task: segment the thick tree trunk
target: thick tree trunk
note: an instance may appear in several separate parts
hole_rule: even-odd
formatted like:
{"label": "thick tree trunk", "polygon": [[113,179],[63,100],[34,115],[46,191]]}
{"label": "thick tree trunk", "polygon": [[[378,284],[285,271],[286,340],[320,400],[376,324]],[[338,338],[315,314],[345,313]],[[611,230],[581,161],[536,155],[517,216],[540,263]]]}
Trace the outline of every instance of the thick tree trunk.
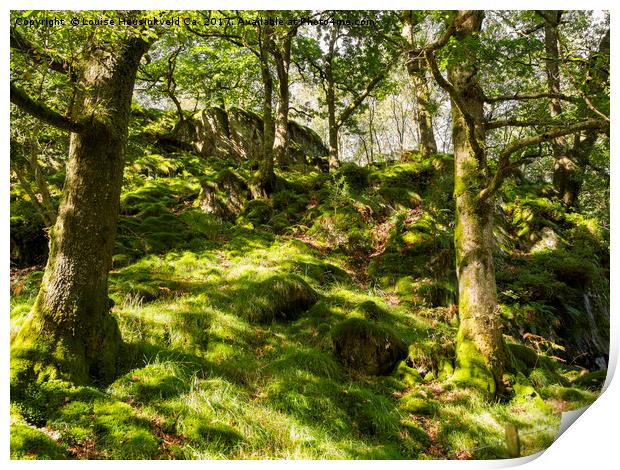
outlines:
{"label": "thick tree trunk", "polygon": [[426,157],[437,154],[437,147],[434,135],[432,114],[430,106],[430,92],[426,76],[426,69],[422,59],[417,57],[407,62],[407,67],[410,77],[414,83],[416,100],[416,118],[420,139],[420,152]]}
{"label": "thick tree trunk", "polygon": [[71,134],[66,180],[58,216],[50,235],[50,252],[40,291],[31,314],[11,343],[11,389],[18,399],[25,383],[53,378],[62,378],[78,383],[88,383],[91,379],[107,381],[115,375],[122,341],[118,325],[110,313],[111,302],[108,298],[108,279],[115,239],[131,102],[135,78],[140,59],[149,47],[143,40],[131,39],[116,51],[94,50],[81,69],[80,80],[83,91],[79,118],[88,123],[84,132]]}
{"label": "thick tree trunk", "polygon": [[289,74],[291,47],[291,38],[288,34],[282,41],[281,47],[276,50],[274,54],[278,79],[278,103],[275,124],[274,156],[279,166],[283,167],[289,163],[288,147],[289,147],[288,123],[289,105]]}
{"label": "thick tree trunk", "polygon": [[503,390],[504,345],[499,323],[493,257],[493,214],[491,202],[478,203],[479,190],[488,184],[488,169],[483,149],[484,135],[483,94],[478,83],[475,51],[468,41],[471,35],[480,31],[484,14],[479,10],[465,21],[456,36],[462,49],[459,61],[449,65],[448,74],[460,103],[452,103],[456,214],[455,244],[457,273],[459,288],[459,329],[457,339],[455,381],[475,386],[485,392],[490,399]]}

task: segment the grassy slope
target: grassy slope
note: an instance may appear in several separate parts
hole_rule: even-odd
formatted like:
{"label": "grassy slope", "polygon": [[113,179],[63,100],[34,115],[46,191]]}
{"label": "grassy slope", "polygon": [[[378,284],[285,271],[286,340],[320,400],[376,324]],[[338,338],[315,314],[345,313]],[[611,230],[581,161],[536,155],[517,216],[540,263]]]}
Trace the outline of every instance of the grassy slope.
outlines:
{"label": "grassy slope", "polygon": [[[454,389],[449,380],[455,324],[454,309],[448,306],[453,295],[449,196],[448,182],[432,177],[449,157],[364,170],[350,165],[333,177],[298,167],[287,172],[274,199],[227,222],[201,212],[194,205],[202,182],[225,168],[221,162],[205,162],[188,153],[161,155],[145,141],[134,149],[126,174],[115,268],[109,279],[114,311],[128,346],[122,365],[125,372],[113,383],[94,387],[76,387],[60,382],[45,384],[33,391],[30,402],[12,405],[11,452],[13,458],[111,458],[115,459],[280,458],[503,458],[504,424],[518,424],[525,455],[549,446],[559,426],[560,412],[592,402],[597,393],[571,384],[578,371],[547,360],[527,370],[515,368],[508,377],[512,392],[497,404],[484,404],[474,390]],[[342,321],[353,318],[389,330],[410,346],[409,357],[391,376],[367,376],[342,367],[333,353],[332,335]],[[34,270],[16,279],[11,304],[11,330],[19,328],[32,304],[42,272]],[[234,168],[242,178],[250,177],[249,168]]]}

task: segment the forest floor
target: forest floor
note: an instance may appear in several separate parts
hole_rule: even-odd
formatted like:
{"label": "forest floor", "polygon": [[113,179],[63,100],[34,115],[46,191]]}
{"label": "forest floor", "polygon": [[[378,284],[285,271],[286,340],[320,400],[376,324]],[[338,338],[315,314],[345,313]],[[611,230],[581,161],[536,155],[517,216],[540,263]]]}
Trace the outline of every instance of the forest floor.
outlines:
{"label": "forest floor", "polygon": [[[205,181],[218,183],[232,171],[247,181],[252,170],[203,161],[188,152],[165,157],[145,153],[128,164],[114,268],[110,275],[110,295],[126,347],[119,377],[112,383],[82,387],[55,380],[41,385],[31,403],[11,405],[11,458],[132,459],[505,459],[505,425],[518,426],[523,456],[551,446],[559,428],[561,413],[588,405],[597,398],[599,387],[578,382],[585,370],[553,358],[551,353],[520,345],[524,360],[514,359],[507,371],[507,394],[490,404],[475,389],[458,387],[450,381],[457,323],[452,284],[442,276],[452,271],[450,211],[442,200],[452,191],[433,178],[430,163],[402,163],[363,170],[351,166],[332,176],[307,168],[295,167],[279,175],[279,190],[270,201],[249,202],[241,213],[225,221],[198,208]],[[342,328],[357,325],[365,335],[405,344],[405,352],[387,372],[370,373],[336,352]],[[12,272],[11,332],[17,331],[32,307],[44,266]],[[506,340],[522,343],[522,338],[507,335]]]}

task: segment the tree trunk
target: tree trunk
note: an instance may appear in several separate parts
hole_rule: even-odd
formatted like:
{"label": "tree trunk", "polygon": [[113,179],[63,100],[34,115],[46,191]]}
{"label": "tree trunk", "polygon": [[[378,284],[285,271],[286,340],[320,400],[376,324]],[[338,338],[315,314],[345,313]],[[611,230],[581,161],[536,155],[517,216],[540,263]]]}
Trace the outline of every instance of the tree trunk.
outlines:
{"label": "tree trunk", "polygon": [[325,59],[325,89],[328,112],[329,158],[329,166],[330,170],[340,167],[338,141],[338,137],[339,127],[337,123],[335,93],[335,80],[333,74],[333,64],[334,50],[337,38],[337,34],[333,32],[329,42],[328,53]]}
{"label": "tree trunk", "polygon": [[92,379],[107,381],[115,376],[122,340],[117,323],[110,313],[112,303],[108,296],[108,275],[111,265],[117,223],[133,88],[140,59],[149,45],[140,39],[132,39],[114,51],[94,50],[82,66],[79,78],[83,95],[79,101],[80,119],[88,123],[84,132],[71,134],[66,180],[57,220],[50,234],[50,252],[41,287],[31,314],[11,343],[11,393],[19,398],[25,384],[56,378],[66,379],[83,385]]}
{"label": "tree trunk", "polygon": [[260,63],[264,94],[263,99],[263,124],[262,159],[259,165],[259,171],[257,185],[251,189],[255,198],[262,197],[266,197],[274,191],[275,187],[275,180],[273,154],[274,138],[274,121],[272,113],[273,78],[269,69],[269,44],[271,40],[271,28],[267,25],[261,28],[260,36],[261,40],[260,47]]}
{"label": "tree trunk", "polygon": [[458,62],[454,61],[448,66],[448,74],[460,103],[452,102],[453,136],[455,167],[455,183],[456,215],[455,244],[457,273],[459,288],[459,329],[457,337],[455,382],[460,382],[480,388],[490,398],[501,392],[503,387],[504,346],[499,322],[494,267],[492,252],[493,242],[493,212],[491,202],[487,201],[480,203],[478,199],[480,188],[488,184],[488,169],[482,145],[485,139],[483,106],[484,95],[478,83],[475,47],[470,41],[471,35],[480,31],[484,15],[483,11],[478,11],[465,21],[456,35],[461,49]]}
{"label": "tree trunk", "polygon": [[432,114],[430,106],[430,92],[426,76],[426,70],[422,58],[414,57],[407,62],[407,69],[415,87],[416,107],[416,117],[420,140],[420,151],[424,157],[428,157],[437,153],[437,147],[434,135]]}
{"label": "tree trunk", "polygon": [[[554,166],[553,183],[559,197],[568,208],[576,205],[581,185],[581,181],[583,172],[575,158],[574,152],[571,151],[567,136],[562,136],[551,141],[552,149],[555,162]],[[539,12],[544,21],[545,64],[548,92],[557,94],[561,93],[559,63],[558,34],[558,28],[562,12],[554,10]],[[562,113],[562,107],[559,99],[551,98],[549,104],[549,112],[552,117],[559,117]]]}
{"label": "tree trunk", "polygon": [[289,163],[288,147],[289,147],[288,123],[289,105],[289,72],[291,48],[291,39],[290,35],[286,35],[282,40],[281,49],[277,45],[274,51],[274,55],[278,79],[278,104],[275,125],[274,156],[279,166],[283,167]]}

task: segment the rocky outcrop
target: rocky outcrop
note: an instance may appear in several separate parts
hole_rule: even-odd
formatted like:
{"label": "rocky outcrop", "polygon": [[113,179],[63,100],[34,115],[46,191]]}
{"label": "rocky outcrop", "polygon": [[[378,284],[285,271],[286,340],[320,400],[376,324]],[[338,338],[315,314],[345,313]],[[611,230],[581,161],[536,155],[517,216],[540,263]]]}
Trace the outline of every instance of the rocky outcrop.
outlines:
{"label": "rocky outcrop", "polygon": [[[206,157],[211,156],[241,161],[248,160],[260,160],[262,149],[262,118],[258,114],[238,108],[230,108],[226,110],[219,107],[210,107],[198,113],[177,128],[175,137],[183,147],[189,145],[199,153]],[[320,165],[323,157],[328,154],[328,150],[318,135],[311,129],[295,122],[289,120],[289,156],[293,162]]]}

